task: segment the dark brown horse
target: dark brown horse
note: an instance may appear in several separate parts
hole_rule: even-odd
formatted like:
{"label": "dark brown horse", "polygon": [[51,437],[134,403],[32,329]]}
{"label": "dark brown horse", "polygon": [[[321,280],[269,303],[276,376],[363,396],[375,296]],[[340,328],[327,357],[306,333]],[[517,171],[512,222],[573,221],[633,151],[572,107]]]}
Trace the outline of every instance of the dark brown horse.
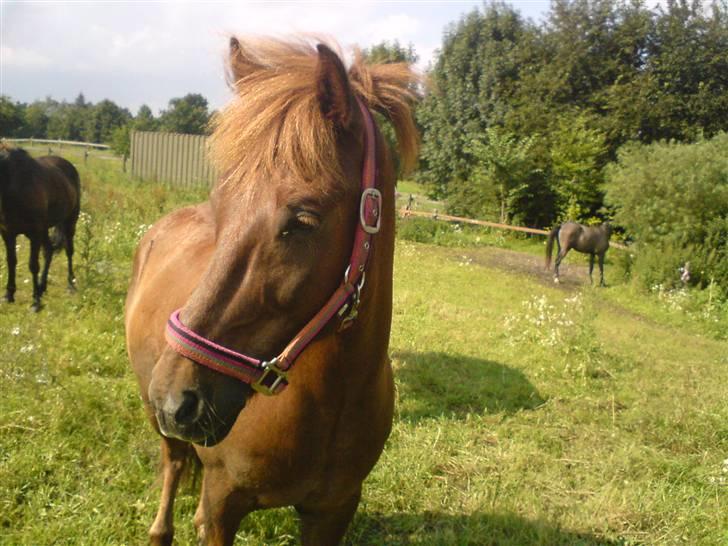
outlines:
{"label": "dark brown horse", "polygon": [[[403,159],[413,160],[418,140],[410,109],[416,80],[406,65],[367,65],[359,58],[347,72],[338,55],[326,46],[263,40],[244,43],[230,40],[229,77],[237,96],[217,118],[212,150],[223,176],[214,188],[207,203],[174,212],[157,223],[139,243],[126,305],[127,348],[151,424],[162,433],[163,486],[159,510],[149,533],[153,544],[171,544],[173,503],[182,470],[190,455],[199,458],[203,472],[201,496],[194,520],[202,544],[231,545],[242,517],[253,510],[292,505],[300,513],[302,544],[323,546],[339,544],[358,506],[363,481],[378,459],[391,429],[394,392],[388,345],[391,319],[394,230],[394,170],[383,138],[371,123],[370,109],[379,111],[395,125]],[[179,324],[222,351],[243,353],[253,359],[269,359],[302,339],[316,321],[319,327],[286,374],[287,388],[275,396],[207,366],[204,358],[184,357],[165,335],[169,316],[180,308]],[[381,191],[378,232],[365,245],[368,256],[356,314],[346,307],[346,318],[318,319],[347,281],[353,242],[364,224],[374,233],[378,221],[365,220],[364,204]],[[366,164],[376,168],[377,191],[361,189]]]}
{"label": "dark brown horse", "polygon": [[[72,164],[61,157],[49,156],[34,159],[25,150],[2,148],[0,152],[0,230],[5,244],[8,270],[8,276],[5,300],[13,303],[16,289],[15,272],[17,263],[16,250],[16,239],[19,234],[25,234],[30,240],[30,269],[33,279],[33,309],[37,312],[41,307],[41,297],[47,287],[47,278],[54,249],[65,248],[68,264],[68,288],[74,290],[74,278],[72,262],[74,233],[80,210],[80,184],[78,172]],[[40,276],[39,253],[42,248],[44,255],[44,268]],[[54,228],[53,237],[49,236],[49,228]]]}
{"label": "dark brown horse", "polygon": [[590,255],[589,274],[590,280],[593,284],[592,274],[594,265],[595,257],[597,257],[600,271],[600,286],[605,286],[603,266],[605,255],[609,247],[609,242],[611,234],[611,227],[609,223],[604,223],[598,226],[586,226],[573,222],[566,222],[552,229],[548,236],[546,251],[546,268],[550,269],[550,264],[554,240],[556,240],[558,251],[555,263],[555,272],[554,281],[559,283],[559,265],[571,249]]}

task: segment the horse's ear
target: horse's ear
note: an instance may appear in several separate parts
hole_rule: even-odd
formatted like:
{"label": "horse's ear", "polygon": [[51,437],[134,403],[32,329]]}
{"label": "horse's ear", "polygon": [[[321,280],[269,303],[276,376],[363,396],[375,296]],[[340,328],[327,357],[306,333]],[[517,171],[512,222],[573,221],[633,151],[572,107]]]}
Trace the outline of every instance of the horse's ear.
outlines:
{"label": "horse's ear", "polygon": [[229,42],[229,64],[228,81],[231,86],[235,86],[238,81],[251,73],[260,67],[260,64],[249,56],[237,38],[233,36]]}
{"label": "horse's ear", "polygon": [[318,44],[317,89],[317,95],[321,111],[325,118],[330,119],[337,125],[343,128],[347,128],[352,119],[353,97],[346,70],[338,55],[327,46],[323,44]]}

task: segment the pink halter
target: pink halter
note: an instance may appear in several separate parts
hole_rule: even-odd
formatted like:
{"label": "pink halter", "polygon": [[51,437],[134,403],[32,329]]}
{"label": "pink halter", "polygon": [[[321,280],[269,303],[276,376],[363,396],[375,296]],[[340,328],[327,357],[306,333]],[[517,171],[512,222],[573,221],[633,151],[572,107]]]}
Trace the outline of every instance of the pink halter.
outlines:
{"label": "pink halter", "polygon": [[342,283],[320,310],[299,332],[279,355],[268,361],[262,361],[219,345],[184,326],[179,318],[180,310],[173,312],[168,321],[165,334],[166,340],[172,349],[197,363],[250,384],[253,389],[263,394],[272,395],[281,392],[288,384],[287,374],[300,354],[337,313],[342,318],[341,329],[348,327],[356,317],[360,298],[360,293],[365,281],[365,270],[372,243],[372,236],[380,231],[383,195],[376,187],[376,146],[374,122],[370,113],[358,97],[357,102],[364,118],[366,139],[364,165],[362,175],[359,214],[351,256]]}

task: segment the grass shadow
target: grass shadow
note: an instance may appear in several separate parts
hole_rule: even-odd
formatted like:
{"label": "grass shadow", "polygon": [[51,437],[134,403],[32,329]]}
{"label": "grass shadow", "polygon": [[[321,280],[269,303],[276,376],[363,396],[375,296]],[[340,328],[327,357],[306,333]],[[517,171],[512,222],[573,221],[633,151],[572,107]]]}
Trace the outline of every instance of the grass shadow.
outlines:
{"label": "grass shadow", "polygon": [[585,533],[567,531],[554,524],[538,520],[531,520],[512,514],[495,514],[477,513],[469,515],[454,515],[427,511],[420,514],[401,513],[390,515],[363,512],[357,515],[345,541],[347,546],[378,546],[384,544],[391,546],[419,545],[424,546],[621,546],[637,544],[625,539],[613,540]]}
{"label": "grass shadow", "polygon": [[399,392],[399,418],[406,421],[412,421],[444,415],[462,417],[470,413],[503,413],[510,415],[522,410],[531,410],[543,404],[545,400],[522,372],[499,363],[479,358],[435,352],[397,352],[392,355],[396,365],[396,376]]}

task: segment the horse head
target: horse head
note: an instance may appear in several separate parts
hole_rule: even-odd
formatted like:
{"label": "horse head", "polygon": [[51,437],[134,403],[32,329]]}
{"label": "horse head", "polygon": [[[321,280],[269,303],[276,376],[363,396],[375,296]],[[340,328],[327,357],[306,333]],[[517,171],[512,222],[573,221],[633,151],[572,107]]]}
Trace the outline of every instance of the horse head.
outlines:
{"label": "horse head", "polygon": [[[293,44],[270,41],[244,45],[233,37],[229,52],[229,80],[237,96],[216,118],[212,140],[212,156],[223,175],[209,197],[215,224],[215,247],[208,267],[178,315],[185,327],[223,347],[264,361],[280,353],[294,336],[312,319],[342,283],[352,249],[352,242],[360,214],[360,184],[365,157],[365,119],[359,103],[394,114],[395,127],[404,136],[404,158],[413,156],[416,134],[409,115],[403,113],[412,85],[411,72],[397,74],[392,68],[369,70],[360,61],[348,73],[338,55],[326,45]],[[248,384],[202,365],[166,347],[154,367],[147,395],[163,434],[211,446],[224,438],[254,393]],[[343,345],[332,323],[300,357],[300,368],[342,357]],[[377,132],[377,169],[393,188],[394,174],[381,137]],[[393,208],[386,228],[393,234]],[[280,397],[293,396],[290,386]],[[298,382],[293,371],[290,384]]]}

